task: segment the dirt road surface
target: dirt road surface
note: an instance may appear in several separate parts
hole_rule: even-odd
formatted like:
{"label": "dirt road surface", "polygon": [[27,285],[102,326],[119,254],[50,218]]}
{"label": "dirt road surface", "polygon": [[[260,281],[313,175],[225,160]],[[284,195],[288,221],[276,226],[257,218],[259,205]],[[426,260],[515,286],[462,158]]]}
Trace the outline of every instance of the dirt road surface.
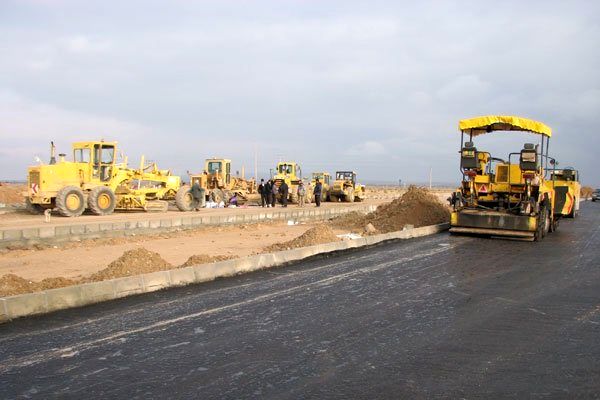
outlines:
{"label": "dirt road surface", "polygon": [[559,230],[538,243],[533,243],[444,235],[387,244],[326,258],[314,258],[290,266],[184,288],[155,293],[14,322],[0,327],[0,398],[194,398],[213,399],[264,398],[288,399],[307,398],[595,398],[600,392],[600,297],[600,206],[596,203],[583,203],[580,220],[563,220]]}

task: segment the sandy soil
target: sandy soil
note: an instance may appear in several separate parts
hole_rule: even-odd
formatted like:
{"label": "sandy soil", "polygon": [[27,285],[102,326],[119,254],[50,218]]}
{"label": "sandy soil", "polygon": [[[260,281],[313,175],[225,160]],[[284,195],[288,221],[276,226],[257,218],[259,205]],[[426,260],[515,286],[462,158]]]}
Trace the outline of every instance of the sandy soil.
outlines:
{"label": "sandy soil", "polygon": [[[11,273],[31,280],[39,280],[50,277],[60,276],[73,279],[86,277],[103,268],[127,251],[142,246],[148,250],[159,253],[166,261],[173,265],[182,265],[190,256],[203,254],[211,256],[231,256],[242,257],[260,252],[264,247],[296,238],[316,224],[308,224],[288,226],[286,222],[272,222],[274,223],[249,225],[207,228],[197,231],[188,231],[162,235],[154,238],[136,237],[86,241],[72,244],[59,248],[54,247],[37,250],[13,250],[0,253],[0,276]],[[343,234],[343,229],[337,231]]]}
{"label": "sandy soil", "polygon": [[[198,229],[157,234],[88,240],[65,243],[58,246],[47,246],[37,245],[30,249],[0,249],[0,296],[12,295],[68,285],[78,282],[94,281],[208,262],[341,240],[336,236],[352,232],[364,235],[400,230],[407,224],[418,226],[446,222],[449,218],[448,208],[438,200],[439,193],[431,193],[422,189],[412,188],[390,203],[383,202],[375,212],[366,215],[354,212],[330,221],[288,225],[287,220],[245,225],[214,227],[205,227]],[[242,211],[234,209],[220,212],[237,212]]]}

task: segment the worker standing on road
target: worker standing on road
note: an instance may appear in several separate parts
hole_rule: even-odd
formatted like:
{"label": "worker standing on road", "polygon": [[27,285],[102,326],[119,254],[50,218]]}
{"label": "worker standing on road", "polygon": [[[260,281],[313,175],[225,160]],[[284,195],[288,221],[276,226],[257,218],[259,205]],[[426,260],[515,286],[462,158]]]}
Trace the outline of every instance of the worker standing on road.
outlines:
{"label": "worker standing on road", "polygon": [[266,200],[267,208],[271,207],[272,199],[272,186],[273,184],[271,179],[269,179],[265,185],[264,187],[264,191],[266,198]]}
{"label": "worker standing on road", "polygon": [[279,189],[275,183],[276,182],[272,181],[271,190],[271,207],[275,207],[275,202],[276,204],[277,197],[279,190]]}
{"label": "worker standing on road", "polygon": [[297,192],[298,198],[298,206],[300,207],[304,207],[305,202],[306,190],[303,184],[303,181],[300,181],[299,184]]}
{"label": "worker standing on road", "polygon": [[202,205],[203,201],[202,197],[204,193],[202,192],[204,192],[201,188],[198,181],[196,180],[193,184],[190,191],[195,204],[195,211],[199,211],[201,205]]}
{"label": "worker standing on road", "polygon": [[281,185],[279,189],[281,193],[282,208],[283,207],[287,207],[288,198],[289,192],[289,187],[285,181],[282,181]]}
{"label": "worker standing on road", "polygon": [[316,180],[314,189],[313,194],[315,199],[316,207],[320,207],[321,202],[322,186],[318,178]]}
{"label": "worker standing on road", "polygon": [[258,187],[258,191],[261,196],[261,206],[264,208],[267,204],[268,200],[268,196],[266,190],[266,186],[264,182],[264,179],[261,179],[261,181]]}

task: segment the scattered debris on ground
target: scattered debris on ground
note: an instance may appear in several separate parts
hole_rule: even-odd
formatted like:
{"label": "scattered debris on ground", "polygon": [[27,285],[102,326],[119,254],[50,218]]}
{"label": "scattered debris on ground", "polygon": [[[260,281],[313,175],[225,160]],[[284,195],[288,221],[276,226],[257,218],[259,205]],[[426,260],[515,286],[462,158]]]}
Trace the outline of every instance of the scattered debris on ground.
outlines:
{"label": "scattered debris on ground", "polygon": [[84,279],[85,282],[90,282],[99,281],[153,272],[172,269],[172,265],[166,261],[157,253],[149,251],[142,247],[131,250],[125,251],[123,255],[108,265],[108,267]]}
{"label": "scattered debris on ground", "polygon": [[296,238],[286,242],[273,244],[263,249],[264,252],[272,252],[286,250],[303,247],[332,242],[340,241],[329,225],[321,224],[308,230],[303,234]]}
{"label": "scattered debris on ground", "polygon": [[28,293],[63,287],[70,286],[76,283],[75,281],[61,277],[53,278],[47,278],[39,282],[30,281],[13,274],[6,274],[0,278],[0,297],[11,296]]}
{"label": "scattered debris on ground", "polygon": [[179,267],[186,267],[216,262],[228,260],[234,258],[233,256],[226,256],[222,255],[216,256],[211,256],[204,254],[199,255],[192,255],[189,259]]}
{"label": "scattered debris on ground", "polygon": [[358,213],[350,213],[332,220],[332,225],[337,228],[350,229],[356,232],[367,234],[385,233],[402,230],[405,226],[411,225],[415,227],[438,224],[448,222],[450,217],[449,209],[445,205],[441,204],[437,197],[425,189],[412,186],[401,197],[396,199],[390,203],[379,206],[374,212],[365,215]]}

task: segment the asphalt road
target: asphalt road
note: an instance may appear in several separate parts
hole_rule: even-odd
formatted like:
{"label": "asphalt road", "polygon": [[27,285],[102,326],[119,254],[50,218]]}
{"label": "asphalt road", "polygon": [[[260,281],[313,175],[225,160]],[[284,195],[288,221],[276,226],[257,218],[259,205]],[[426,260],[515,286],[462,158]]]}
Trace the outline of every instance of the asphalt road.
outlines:
{"label": "asphalt road", "polygon": [[557,232],[538,243],[440,235],[384,245],[325,258],[317,258],[283,268],[24,320],[0,326],[0,398],[202,398],[260,398],[283,399],[320,398],[600,398],[600,204],[584,203],[578,221],[564,220]]}

